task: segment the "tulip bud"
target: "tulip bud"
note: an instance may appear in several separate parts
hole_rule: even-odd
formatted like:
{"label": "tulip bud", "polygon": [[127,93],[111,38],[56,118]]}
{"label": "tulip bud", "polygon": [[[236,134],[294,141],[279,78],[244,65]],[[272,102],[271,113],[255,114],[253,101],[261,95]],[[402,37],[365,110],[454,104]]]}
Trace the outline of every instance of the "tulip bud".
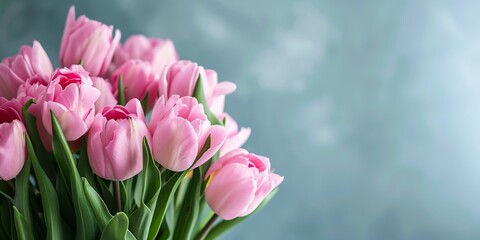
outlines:
{"label": "tulip bud", "polygon": [[230,220],[234,218],[248,215],[255,210],[267,195],[283,181],[283,177],[271,172],[270,169],[270,162],[268,158],[249,153],[243,149],[237,149],[216,160],[207,172],[206,176],[209,180],[205,193],[205,197],[206,201],[214,212],[225,220]]}
{"label": "tulip bud", "polygon": [[41,121],[48,136],[42,136],[41,130],[39,132],[47,148],[51,145],[49,139],[52,135],[51,110],[58,120],[67,141],[75,141],[85,134],[89,129],[94,117],[95,111],[95,103],[100,95],[100,91],[92,86],[92,81],[87,72],[79,65],[74,65],[69,68],[57,69],[53,75],[52,79],[47,88],[43,102],[39,103],[42,107],[41,112]]}
{"label": "tulip bud", "polygon": [[164,68],[164,67],[178,61],[178,56],[173,43],[170,39],[148,38],[142,35],[133,35],[128,38],[123,45],[120,45],[115,52],[113,63],[118,67],[128,61],[133,59],[140,60],[150,63],[156,76],[158,78]]}
{"label": "tulip bud", "polygon": [[[196,98],[188,97],[181,97],[174,95],[166,101],[162,95],[153,108],[149,129],[152,134],[152,143],[153,155],[156,161],[166,168],[173,171],[184,171],[190,167],[195,168],[201,165],[211,158],[220,148],[224,141],[226,136],[226,131],[224,127],[215,125],[213,127],[204,112],[203,106],[197,102]],[[202,155],[201,151],[208,138],[210,136],[210,146]],[[196,157],[199,160],[194,164]]]}
{"label": "tulip bud", "polygon": [[145,136],[150,143],[150,134],[146,125],[143,111],[140,103],[138,99],[132,99],[127,103],[125,107],[121,106],[107,107],[103,108],[101,112],[96,115],[87,137],[87,148],[90,164],[94,173],[103,178],[111,180],[120,181],[133,177],[141,171],[143,167],[143,140]]}
{"label": "tulip bud", "polygon": [[113,40],[112,41],[113,26],[108,26],[95,20],[91,20],[83,15],[76,19],[75,18],[75,8],[72,6],[69,11],[62,39],[60,53],[60,63],[66,67],[81,63],[86,70],[93,76],[103,76],[107,71],[111,63],[115,51],[120,41],[121,34],[119,30],[116,30]]}
{"label": "tulip bud", "polygon": [[21,115],[21,104],[15,99],[8,101],[4,98],[0,98],[0,180],[4,180],[6,181],[16,177],[22,169],[26,159],[26,155],[25,134],[26,132]]}
{"label": "tulip bud", "polygon": [[34,41],[32,47],[24,45],[20,49],[19,53],[15,56],[3,59],[0,65],[0,97],[4,97],[8,99],[11,99],[16,97],[17,90],[19,86],[30,78],[37,78],[41,81],[47,81],[50,77],[53,71],[53,68],[49,58],[39,42]]}

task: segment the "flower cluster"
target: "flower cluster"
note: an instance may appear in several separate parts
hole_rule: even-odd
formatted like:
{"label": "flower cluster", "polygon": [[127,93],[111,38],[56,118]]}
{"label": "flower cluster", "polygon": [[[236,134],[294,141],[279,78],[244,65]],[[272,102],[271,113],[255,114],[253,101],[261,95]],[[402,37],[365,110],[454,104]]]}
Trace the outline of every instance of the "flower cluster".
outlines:
{"label": "flower cluster", "polygon": [[[106,231],[111,224],[120,224],[125,214],[130,221],[123,236],[153,239],[164,233],[179,238],[205,237],[215,221],[213,217],[204,224],[192,219],[204,218],[203,199],[215,214],[226,220],[248,216],[284,179],[271,171],[269,159],[249,152],[241,148],[250,135],[250,128],[240,128],[232,117],[224,111],[225,96],[235,91],[236,85],[230,82],[219,82],[215,71],[203,67],[194,62],[180,59],[172,41],[168,39],[148,38],[142,35],[129,36],[122,45],[120,31],[84,16],[76,17],[72,6],[67,17],[60,49],[60,67],[55,69],[40,43],[35,40],[32,46],[22,46],[17,55],[3,59],[0,65],[0,179],[2,195],[12,197],[17,233],[23,220],[35,222],[39,212],[47,226],[47,237],[60,231],[51,224],[65,224],[76,231],[74,236],[88,239],[99,230],[104,234],[117,234]],[[64,201],[72,201],[65,206],[73,206],[75,215],[94,216],[98,225],[90,235],[88,225],[76,216],[74,220],[64,219],[67,213],[59,212],[60,220],[56,223],[50,213],[63,209]],[[42,204],[30,209],[16,205],[20,189],[25,186],[40,191]],[[110,221],[104,222],[97,216],[103,205],[109,210],[105,214]],[[164,215],[171,211],[175,217],[176,225],[163,221]],[[23,231],[32,233],[40,230],[28,225]],[[53,197],[56,206],[51,207],[48,197]],[[188,212],[197,205],[201,206],[194,212]],[[10,236],[8,232],[0,232],[0,236]],[[43,193],[48,188],[51,194]]]}

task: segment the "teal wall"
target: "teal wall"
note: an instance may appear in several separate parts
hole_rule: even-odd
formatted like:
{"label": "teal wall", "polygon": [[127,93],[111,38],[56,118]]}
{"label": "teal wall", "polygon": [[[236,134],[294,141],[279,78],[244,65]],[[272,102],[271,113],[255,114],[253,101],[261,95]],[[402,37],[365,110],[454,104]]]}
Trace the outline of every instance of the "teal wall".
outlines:
{"label": "teal wall", "polygon": [[276,171],[286,177],[277,197],[261,212],[227,235],[223,239],[371,239],[375,240],[416,239],[438,240],[443,239],[480,239],[480,3],[476,1],[416,1],[360,1],[350,0],[324,1],[306,0],[288,1],[266,0],[220,1],[127,1],[26,1],[0,0],[0,56],[14,55],[21,44],[31,44],[33,39],[38,39],[56,63],[68,5],[75,4],[79,13],[115,26],[122,31],[122,39],[136,33],[173,39],[182,58],[193,60],[218,71],[220,79],[236,82],[239,90],[227,99],[227,109],[241,125],[253,127],[253,135],[245,147],[253,152],[270,157]]}

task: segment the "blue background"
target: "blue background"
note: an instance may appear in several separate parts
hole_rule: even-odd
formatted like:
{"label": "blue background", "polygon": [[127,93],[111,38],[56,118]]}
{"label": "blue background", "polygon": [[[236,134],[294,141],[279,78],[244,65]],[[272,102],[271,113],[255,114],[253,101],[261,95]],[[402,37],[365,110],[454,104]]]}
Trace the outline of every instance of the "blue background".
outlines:
{"label": "blue background", "polygon": [[113,25],[122,31],[122,41],[132,34],[142,33],[148,36],[173,39],[182,59],[192,59],[218,72],[220,80],[234,81],[239,89],[227,98],[227,109],[241,125],[252,127],[253,133],[246,147],[249,151],[270,157],[276,172],[286,176],[278,196],[262,211],[226,235],[227,239],[480,239],[480,29],[480,4],[476,1],[380,1],[320,1],[308,0],[286,1],[267,0],[221,1],[60,1],[26,1],[0,0],[0,57],[14,55],[22,44],[30,44],[38,38],[58,67],[58,53],[68,5],[77,5],[77,13]]}

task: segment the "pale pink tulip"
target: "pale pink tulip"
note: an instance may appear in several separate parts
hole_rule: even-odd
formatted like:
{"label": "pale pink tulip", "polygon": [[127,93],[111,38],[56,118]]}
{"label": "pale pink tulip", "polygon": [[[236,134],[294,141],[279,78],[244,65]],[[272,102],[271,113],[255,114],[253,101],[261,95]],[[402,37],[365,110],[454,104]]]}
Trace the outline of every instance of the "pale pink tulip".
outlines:
{"label": "pale pink tulip", "polygon": [[188,96],[192,96],[196,84],[200,75],[203,85],[203,89],[208,106],[212,112],[218,116],[223,112],[224,102],[225,95],[232,93],[236,89],[236,85],[230,82],[224,82],[218,83],[217,75],[215,71],[211,70],[205,70],[202,66],[198,66],[198,64],[190,61],[181,60],[165,68],[160,79],[159,86],[160,97],[162,95],[169,97],[173,95]]}
{"label": "pale pink tulip", "polygon": [[103,108],[100,113],[96,115],[87,137],[87,148],[90,165],[94,173],[99,176],[106,179],[120,181],[133,177],[141,171],[143,167],[143,140],[145,136],[149,143],[151,137],[145,122],[145,117],[140,103],[138,99],[132,99],[127,103],[125,107],[121,106],[107,107]]}
{"label": "pale pink tulip", "polygon": [[243,149],[237,149],[216,160],[207,172],[206,177],[210,179],[205,192],[205,199],[213,211],[225,220],[230,220],[234,218],[248,215],[255,210],[267,195],[283,181],[283,177],[271,172],[270,167],[270,162],[268,158],[249,153]]}
{"label": "pale pink tulip", "polygon": [[111,84],[107,81],[102,78],[98,77],[92,77],[93,85],[96,88],[102,93],[95,103],[95,105],[96,113],[100,112],[104,107],[112,107],[116,105],[117,103],[117,99],[114,95],[113,93]]}
{"label": "pale pink tulip", "polygon": [[237,122],[229,115],[226,113],[222,113],[224,114],[220,115],[220,119],[225,121],[225,127],[227,131],[227,136],[225,142],[222,147],[220,151],[220,155],[222,156],[231,151],[241,147],[248,139],[251,133],[251,129],[249,128],[243,128],[239,129]]}
{"label": "pale pink tulip", "polygon": [[115,53],[113,63],[118,67],[130,60],[134,59],[146,61],[151,64],[154,73],[158,78],[164,67],[178,61],[178,56],[173,43],[170,39],[148,38],[142,35],[132,35],[126,40],[124,44],[118,47]]}
{"label": "pale pink tulip", "polygon": [[[201,165],[207,161],[219,150],[225,139],[226,135],[226,129],[222,126],[212,125],[204,113],[203,106],[197,102],[196,98],[188,97],[180,97],[177,95],[173,95],[166,102],[164,96],[161,96],[154,106],[149,127],[150,132],[152,135],[152,143],[153,155],[156,161],[166,168],[173,171],[184,171],[191,167],[195,168]],[[201,155],[201,151],[210,135],[210,147]],[[196,157],[199,160],[194,164]]]}
{"label": "pale pink tulip", "polygon": [[147,62],[139,60],[130,60],[125,63],[113,73],[112,80],[112,86],[116,95],[118,95],[118,84],[119,78],[121,75],[125,98],[126,102],[134,98],[141,100],[148,94],[148,104],[149,108],[153,106],[154,101],[155,101],[158,94],[158,82],[155,77],[155,74],[153,73],[151,65]]}
{"label": "pale pink tulip", "polygon": [[6,181],[16,177],[22,169],[26,159],[26,155],[25,134],[26,132],[21,115],[21,104],[15,99],[8,101],[4,98],[0,97],[0,180]]}
{"label": "pale pink tulip", "polygon": [[51,112],[52,110],[58,120],[67,141],[75,141],[84,135],[89,129],[94,117],[95,111],[95,103],[101,94],[99,90],[92,86],[92,81],[87,72],[79,65],[74,65],[69,68],[57,69],[53,75],[52,79],[47,87],[44,100],[40,104],[42,108],[41,115],[37,119],[41,118],[41,123],[48,136],[43,136],[44,143],[49,149],[48,139],[52,134]]}
{"label": "pale pink tulip", "polygon": [[75,8],[72,6],[69,11],[62,39],[60,53],[60,63],[67,68],[73,65],[82,63],[83,67],[89,72],[91,76],[103,76],[109,68],[115,51],[120,42],[121,34],[119,30],[115,30],[115,35],[112,40],[113,26],[109,26],[97,21],[88,19],[84,14],[77,19],[75,19]]}
{"label": "pale pink tulip", "polygon": [[19,53],[15,56],[3,59],[0,65],[0,96],[9,99],[15,98],[19,86],[31,78],[36,78],[46,82],[50,77],[53,71],[53,68],[49,58],[39,42],[34,41],[32,47],[25,45],[20,48]]}

